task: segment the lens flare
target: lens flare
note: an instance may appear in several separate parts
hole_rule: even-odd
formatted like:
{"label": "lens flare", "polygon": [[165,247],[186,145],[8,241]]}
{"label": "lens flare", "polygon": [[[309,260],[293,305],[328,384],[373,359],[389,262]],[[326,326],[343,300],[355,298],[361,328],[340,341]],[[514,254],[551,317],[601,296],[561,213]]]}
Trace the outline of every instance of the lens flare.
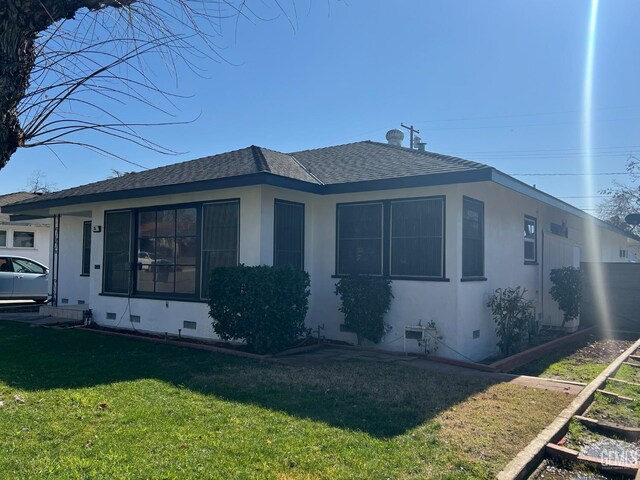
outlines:
{"label": "lens flare", "polygon": [[[582,130],[583,160],[584,188],[589,198],[589,208],[594,209],[596,191],[594,181],[592,147],[593,129],[592,121],[594,64],[597,28],[597,20],[599,4],[599,0],[592,0],[591,5],[588,29],[583,91],[583,98],[582,113],[583,117]],[[607,337],[611,332],[611,319],[603,268],[601,262],[601,251],[598,225],[594,219],[588,218],[585,222],[586,242],[585,240],[586,260],[592,263],[590,271],[593,276],[594,294],[601,327]]]}

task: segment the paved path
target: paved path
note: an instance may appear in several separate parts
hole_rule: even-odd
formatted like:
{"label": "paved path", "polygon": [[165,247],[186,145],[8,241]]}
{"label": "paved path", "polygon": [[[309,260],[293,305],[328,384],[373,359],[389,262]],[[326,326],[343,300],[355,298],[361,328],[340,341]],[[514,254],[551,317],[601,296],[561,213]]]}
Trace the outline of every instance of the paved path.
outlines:
{"label": "paved path", "polygon": [[66,318],[47,316],[43,316],[36,312],[16,312],[14,313],[0,313],[0,323],[3,321],[8,321],[32,324],[33,325],[57,325],[67,323],[74,323],[74,322]]}
{"label": "paved path", "polygon": [[304,367],[336,362],[355,360],[383,363],[393,363],[438,373],[479,378],[485,378],[491,381],[507,382],[528,387],[562,392],[572,395],[576,395],[583,389],[583,385],[555,380],[529,376],[487,372],[442,363],[410,355],[397,355],[353,349],[329,348],[322,349],[295,355],[281,357],[279,361],[288,365]]}

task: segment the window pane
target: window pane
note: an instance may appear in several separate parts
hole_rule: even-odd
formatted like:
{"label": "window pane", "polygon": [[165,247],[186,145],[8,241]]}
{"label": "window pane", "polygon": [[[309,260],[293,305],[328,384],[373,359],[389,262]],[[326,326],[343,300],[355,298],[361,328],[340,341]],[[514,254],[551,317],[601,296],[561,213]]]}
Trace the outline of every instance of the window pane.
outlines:
{"label": "window pane", "polygon": [[178,209],[176,212],[176,220],[177,230],[176,232],[177,236],[195,236],[197,228],[197,213],[196,208],[187,208],[185,209]]}
{"label": "window pane", "polygon": [[156,236],[161,237],[173,237],[176,233],[175,226],[176,210],[161,210],[157,212],[156,229]]}
{"label": "window pane", "polygon": [[34,248],[34,232],[25,232],[15,231],[13,235],[13,246],[17,248]]}
{"label": "window pane", "polygon": [[463,240],[462,263],[462,276],[484,276],[484,204],[464,198],[463,203]]}
{"label": "window pane", "polygon": [[165,293],[174,293],[175,267],[171,265],[156,264],[155,269],[155,291]]}
{"label": "window pane", "polygon": [[525,260],[530,261],[535,261],[536,256],[535,253],[535,243],[533,242],[525,242],[524,245],[524,255]]}
{"label": "window pane", "polygon": [[421,199],[409,201],[396,201],[391,203],[391,254],[390,275],[405,276],[440,277],[444,275],[442,246],[444,203],[442,199]]}
{"label": "window pane", "polygon": [[197,244],[196,237],[180,237],[176,239],[176,264],[183,265],[196,265],[197,248]]}
{"label": "window pane", "polygon": [[537,262],[536,241],[537,229],[536,220],[533,218],[529,218],[525,217],[524,222],[524,260],[527,262]]}
{"label": "window pane", "polygon": [[125,211],[123,212],[108,212],[105,217],[105,254],[104,277],[104,291],[111,293],[128,293],[131,271],[131,211]]}
{"label": "window pane", "polygon": [[274,265],[279,266],[289,265],[299,269],[303,269],[303,260],[304,250],[303,246],[304,236],[304,206],[300,204],[287,203],[275,201],[274,214]]}
{"label": "window pane", "polygon": [[175,245],[176,241],[175,238],[156,238],[156,255],[155,261],[156,265],[161,264],[170,265],[175,264],[175,256],[176,250]]}
{"label": "window pane", "polygon": [[138,224],[138,237],[156,237],[156,212],[154,211],[150,212],[146,211],[138,214],[139,219]]}
{"label": "window pane", "polygon": [[191,266],[177,266],[175,273],[175,292],[183,294],[195,294],[196,284],[196,269],[195,265]]}
{"label": "window pane", "polygon": [[84,222],[83,227],[83,238],[82,261],[82,275],[90,275],[91,249],[91,240],[92,222]]}
{"label": "window pane", "polygon": [[6,247],[7,237],[7,232],[3,230],[0,230],[0,247]]}
{"label": "window pane", "polygon": [[378,275],[382,274],[382,204],[367,204],[363,205],[338,205],[338,274],[367,274]]}
{"label": "window pane", "polygon": [[208,281],[211,270],[217,267],[238,265],[238,246],[239,236],[238,232],[239,222],[239,201],[208,204],[203,206],[202,233],[202,257],[201,296],[206,299],[208,290]]}

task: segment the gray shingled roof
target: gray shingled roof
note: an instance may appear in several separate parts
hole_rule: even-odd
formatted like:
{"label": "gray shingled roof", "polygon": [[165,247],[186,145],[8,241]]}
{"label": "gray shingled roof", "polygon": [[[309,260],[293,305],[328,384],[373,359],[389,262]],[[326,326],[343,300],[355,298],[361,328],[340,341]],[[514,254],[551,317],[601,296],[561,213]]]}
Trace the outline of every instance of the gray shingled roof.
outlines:
{"label": "gray shingled roof", "polygon": [[39,198],[39,195],[28,192],[17,192],[1,195],[0,196],[0,222],[8,222],[10,219],[8,214],[1,214],[2,206],[20,202],[31,199],[35,198]]}
{"label": "gray shingled roof", "polygon": [[369,141],[303,151],[287,154],[255,146],[167,166],[124,175],[119,177],[47,194],[15,203],[26,204],[113,192],[124,192],[147,188],[161,187],[234,177],[266,172],[275,175],[308,183],[316,186],[373,180],[400,178],[414,176],[465,171],[486,168],[486,165],[457,158],[428,152],[422,152]]}
{"label": "gray shingled roof", "polygon": [[295,152],[291,154],[311,173],[324,184],[333,184],[406,177],[413,176],[456,172],[475,169],[488,168],[486,165],[450,156],[428,152],[423,152],[371,141],[365,141],[349,144]]}

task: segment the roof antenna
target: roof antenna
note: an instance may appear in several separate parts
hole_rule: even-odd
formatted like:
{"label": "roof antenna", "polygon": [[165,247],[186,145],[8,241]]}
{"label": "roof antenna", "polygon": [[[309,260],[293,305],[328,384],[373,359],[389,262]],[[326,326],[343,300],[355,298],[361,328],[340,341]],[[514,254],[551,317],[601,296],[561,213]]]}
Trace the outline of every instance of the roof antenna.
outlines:
{"label": "roof antenna", "polygon": [[410,149],[414,149],[417,144],[421,143],[419,137],[415,134],[419,134],[420,132],[419,130],[415,129],[413,125],[409,126],[408,126],[403,123],[401,123],[401,127],[406,129],[409,130],[410,134]]}

